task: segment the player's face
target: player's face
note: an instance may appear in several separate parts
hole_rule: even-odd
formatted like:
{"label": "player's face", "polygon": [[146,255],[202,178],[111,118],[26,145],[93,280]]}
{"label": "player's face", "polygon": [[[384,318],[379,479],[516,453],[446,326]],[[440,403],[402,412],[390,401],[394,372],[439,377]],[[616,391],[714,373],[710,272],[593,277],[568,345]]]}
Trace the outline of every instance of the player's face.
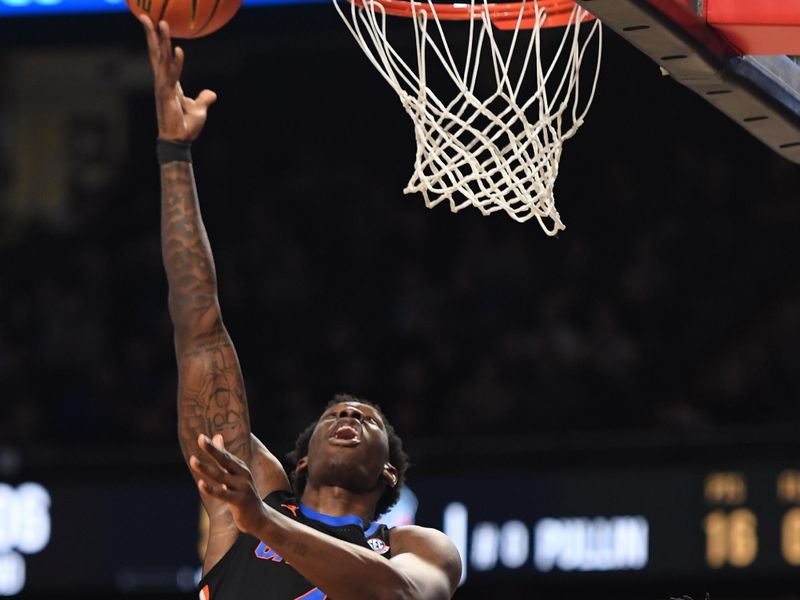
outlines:
{"label": "player's face", "polygon": [[309,478],[322,485],[336,485],[358,492],[370,491],[385,483],[392,485],[395,479],[394,469],[389,463],[388,438],[383,420],[378,412],[370,406],[356,402],[347,402],[334,405],[324,412],[320,418],[309,442],[308,465]]}

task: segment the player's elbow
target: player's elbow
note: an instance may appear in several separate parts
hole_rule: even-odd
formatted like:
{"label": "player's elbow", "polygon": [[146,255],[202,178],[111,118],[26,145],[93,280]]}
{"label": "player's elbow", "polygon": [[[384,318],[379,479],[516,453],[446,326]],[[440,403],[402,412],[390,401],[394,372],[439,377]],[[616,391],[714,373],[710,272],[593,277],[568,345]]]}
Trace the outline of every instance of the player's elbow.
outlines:
{"label": "player's elbow", "polygon": [[168,299],[169,315],[178,338],[213,332],[221,330],[222,326],[221,312],[215,296],[190,302],[180,299],[171,289]]}
{"label": "player's elbow", "polygon": [[185,302],[182,301],[171,287],[168,296],[168,309],[171,320],[176,331],[180,332],[188,329],[193,321],[191,311]]}

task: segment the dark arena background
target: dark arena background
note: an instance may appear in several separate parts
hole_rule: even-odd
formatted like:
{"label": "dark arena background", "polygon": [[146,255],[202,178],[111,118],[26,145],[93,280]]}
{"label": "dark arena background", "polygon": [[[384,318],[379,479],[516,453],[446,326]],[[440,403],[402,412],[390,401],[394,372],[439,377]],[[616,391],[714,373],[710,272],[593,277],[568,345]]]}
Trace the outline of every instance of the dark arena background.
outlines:
{"label": "dark arena background", "polygon": [[[201,203],[216,259],[223,313],[242,362],[255,432],[280,458],[335,392],[348,391],[381,404],[414,459],[399,518],[443,529],[463,553],[466,578],[455,598],[628,599],[798,599],[800,589],[800,168],[773,153],[607,30],[598,94],[584,126],[565,146],[555,198],[567,229],[551,240],[535,224],[439,207],[428,211],[420,197],[401,194],[415,159],[412,126],[395,95],[364,58],[329,3],[244,8],[227,27],[207,38],[182,43],[188,57],[182,86],[191,95],[208,86],[220,95],[193,153]],[[195,598],[200,506],[177,444],[175,408],[176,373],[159,246],[159,198],[154,107],[144,37],[138,23],[125,11],[112,14],[0,17],[0,595],[36,598]]]}

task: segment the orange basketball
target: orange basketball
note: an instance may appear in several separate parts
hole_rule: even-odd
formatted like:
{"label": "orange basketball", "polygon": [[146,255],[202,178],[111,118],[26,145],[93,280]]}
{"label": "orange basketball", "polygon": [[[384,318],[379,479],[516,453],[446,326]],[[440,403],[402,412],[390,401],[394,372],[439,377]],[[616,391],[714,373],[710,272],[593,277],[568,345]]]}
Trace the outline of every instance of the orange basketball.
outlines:
{"label": "orange basketball", "polygon": [[171,36],[175,38],[195,38],[207,35],[219,29],[232,19],[242,4],[242,0],[126,0],[129,9],[136,15],[147,14],[154,23],[163,20],[169,24]]}

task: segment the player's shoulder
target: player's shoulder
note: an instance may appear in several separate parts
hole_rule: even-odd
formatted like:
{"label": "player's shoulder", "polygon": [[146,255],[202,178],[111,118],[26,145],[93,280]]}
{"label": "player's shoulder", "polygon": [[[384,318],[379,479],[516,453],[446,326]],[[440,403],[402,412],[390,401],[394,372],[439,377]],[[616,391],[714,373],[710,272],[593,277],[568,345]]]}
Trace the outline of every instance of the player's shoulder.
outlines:
{"label": "player's shoulder", "polygon": [[452,541],[443,533],[437,529],[415,525],[404,525],[391,529],[391,535],[395,554],[403,552],[424,553],[433,552],[442,555],[457,554],[456,548]]}
{"label": "player's shoulder", "polygon": [[412,564],[419,564],[418,560],[437,570],[449,580],[450,592],[451,596],[460,581],[462,569],[461,557],[454,543],[443,533],[436,529],[412,525],[397,527],[391,530],[393,555],[392,559],[403,561],[406,556],[413,555]]}

